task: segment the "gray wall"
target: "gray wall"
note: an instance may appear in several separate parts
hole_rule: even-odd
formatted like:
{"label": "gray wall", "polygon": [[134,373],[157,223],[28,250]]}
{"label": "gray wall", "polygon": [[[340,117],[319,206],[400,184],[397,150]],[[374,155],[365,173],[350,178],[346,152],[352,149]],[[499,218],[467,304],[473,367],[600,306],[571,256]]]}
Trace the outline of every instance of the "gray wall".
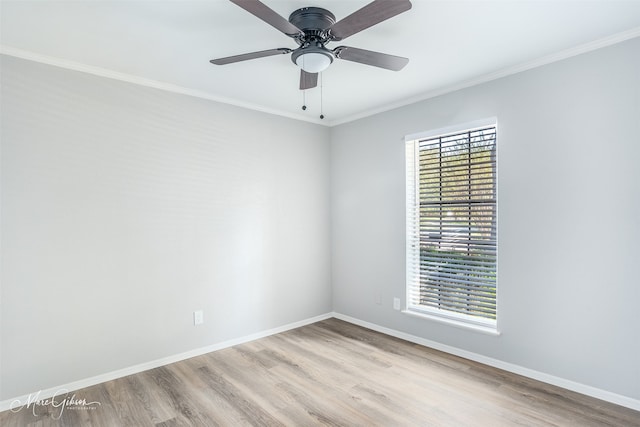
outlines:
{"label": "gray wall", "polygon": [[[331,129],[2,56],[0,228],[1,270],[0,277],[0,400],[138,364],[290,323],[334,310],[356,318],[556,376],[634,398],[640,399],[640,320],[637,266],[640,253],[640,62],[638,39]],[[499,123],[499,338],[406,316],[392,309],[392,298],[404,296],[404,135],[497,115]],[[205,325],[192,327],[192,311],[204,309]]]}
{"label": "gray wall", "polygon": [[[324,127],[2,56],[1,211],[2,272],[1,277],[1,400],[89,377],[291,323],[331,311],[329,236],[329,130]],[[205,324],[194,328],[191,312],[203,308]]]}
{"label": "gray wall", "polygon": [[[334,310],[339,313],[534,370],[640,400],[640,283],[638,272],[640,254],[640,39],[636,39],[495,81],[459,91],[333,128],[331,153],[332,181],[332,274]],[[403,136],[493,116],[498,118],[499,245],[498,304],[500,337],[495,337],[405,315],[392,309],[392,297],[404,297],[405,262],[404,155]],[[376,293],[382,296],[382,305],[375,304]]]}

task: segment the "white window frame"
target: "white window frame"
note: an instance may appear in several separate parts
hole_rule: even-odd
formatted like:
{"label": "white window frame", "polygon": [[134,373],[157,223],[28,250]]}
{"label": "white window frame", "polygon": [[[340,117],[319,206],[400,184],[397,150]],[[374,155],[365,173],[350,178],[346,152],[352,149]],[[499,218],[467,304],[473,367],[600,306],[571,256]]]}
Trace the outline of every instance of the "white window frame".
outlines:
{"label": "white window frame", "polygon": [[[420,278],[420,271],[419,260],[420,256],[419,227],[420,214],[419,197],[419,180],[420,176],[418,158],[419,154],[418,143],[421,140],[429,139],[454,133],[477,130],[489,126],[496,126],[496,148],[498,139],[497,135],[498,123],[495,117],[484,119],[410,135],[405,136],[406,154],[406,283],[406,293],[403,313],[440,322],[454,326],[494,335],[499,335],[498,326],[498,285],[496,276],[496,319],[488,319],[425,306],[412,304],[411,292],[419,286]],[[497,160],[496,156],[496,178],[497,176]],[[496,261],[496,274],[497,272],[497,259]]]}

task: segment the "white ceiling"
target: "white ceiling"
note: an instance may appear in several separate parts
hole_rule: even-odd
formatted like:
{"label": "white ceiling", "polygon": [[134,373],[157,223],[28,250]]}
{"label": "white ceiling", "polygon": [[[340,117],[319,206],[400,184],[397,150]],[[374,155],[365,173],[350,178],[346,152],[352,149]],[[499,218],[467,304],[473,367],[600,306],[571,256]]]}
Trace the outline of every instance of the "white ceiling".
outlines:
{"label": "white ceiling", "polygon": [[[201,1],[106,1],[13,1],[1,0],[1,52],[108,75],[168,88],[319,123],[320,88],[307,91],[307,111],[301,111],[302,92],[298,90],[299,70],[286,54],[223,66],[211,65],[208,59],[280,47],[297,47],[292,40],[227,0]],[[322,75],[325,124],[336,124],[476,81],[584,50],[586,44],[592,47],[640,35],[640,1],[570,1],[566,0],[438,1],[414,0],[411,10],[338,43],[407,57],[411,59],[405,70],[395,72],[338,60]],[[367,4],[370,0],[262,0],[270,7],[285,17],[299,7],[318,6],[331,10],[338,20]]]}

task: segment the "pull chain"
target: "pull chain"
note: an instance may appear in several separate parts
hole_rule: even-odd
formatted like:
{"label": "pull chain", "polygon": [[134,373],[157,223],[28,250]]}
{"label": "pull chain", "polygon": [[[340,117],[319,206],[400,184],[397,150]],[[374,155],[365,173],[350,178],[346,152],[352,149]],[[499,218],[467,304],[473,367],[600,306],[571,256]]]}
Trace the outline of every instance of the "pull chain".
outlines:
{"label": "pull chain", "polygon": [[320,115],[320,119],[324,119],[323,110],[323,77],[322,73],[318,73],[320,74],[320,110],[321,114]]}
{"label": "pull chain", "polygon": [[[306,103],[306,89],[305,89],[303,91],[302,89],[303,98],[303,102],[302,109],[304,112],[307,108]],[[305,59],[303,54],[302,59],[303,64],[302,68],[304,68],[304,65]],[[301,82],[302,84],[302,81]]]}

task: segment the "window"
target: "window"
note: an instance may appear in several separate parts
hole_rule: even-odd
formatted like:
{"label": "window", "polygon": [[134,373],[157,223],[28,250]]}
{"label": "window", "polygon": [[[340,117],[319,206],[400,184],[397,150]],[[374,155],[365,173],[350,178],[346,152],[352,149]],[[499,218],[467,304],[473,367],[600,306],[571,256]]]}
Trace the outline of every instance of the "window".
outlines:
{"label": "window", "polygon": [[407,211],[407,312],[437,317],[444,320],[496,330],[497,309],[496,300],[497,241],[496,121],[492,119],[421,135],[406,137]]}

